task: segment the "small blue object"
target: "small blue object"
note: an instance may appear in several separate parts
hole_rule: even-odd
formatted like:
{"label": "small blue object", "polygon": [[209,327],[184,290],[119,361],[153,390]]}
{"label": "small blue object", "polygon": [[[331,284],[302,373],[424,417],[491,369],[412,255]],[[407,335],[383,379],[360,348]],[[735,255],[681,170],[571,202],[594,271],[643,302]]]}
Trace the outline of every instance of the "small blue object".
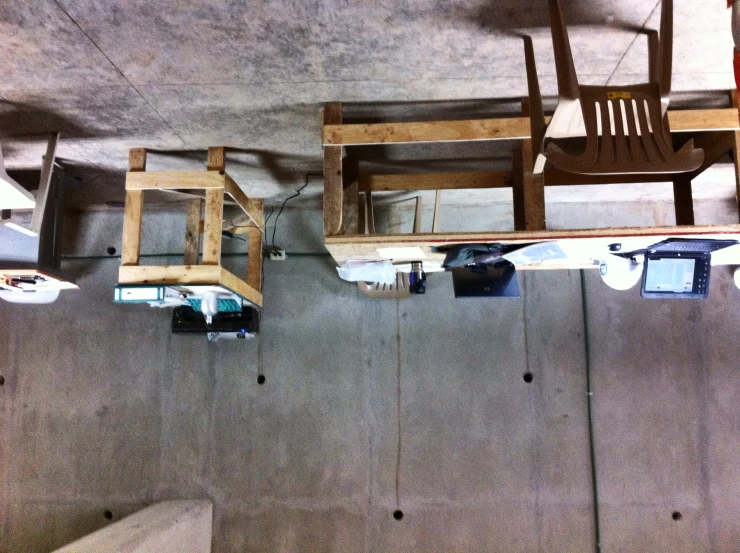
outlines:
{"label": "small blue object", "polygon": [[[217,308],[218,312],[242,312],[242,306],[236,300],[232,299],[218,299]],[[188,299],[188,302],[193,309],[197,311],[201,311],[201,299]]]}

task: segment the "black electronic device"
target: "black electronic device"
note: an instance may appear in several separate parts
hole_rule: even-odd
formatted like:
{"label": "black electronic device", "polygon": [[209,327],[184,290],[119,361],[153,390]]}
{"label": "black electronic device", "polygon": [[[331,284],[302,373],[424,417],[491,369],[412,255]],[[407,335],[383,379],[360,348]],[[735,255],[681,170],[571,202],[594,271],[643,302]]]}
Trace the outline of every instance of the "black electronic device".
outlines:
{"label": "black electronic device", "polygon": [[251,307],[243,307],[242,311],[228,312],[220,312],[213,316],[212,324],[207,324],[204,315],[190,306],[177,306],[173,312],[171,329],[173,333],[195,333],[204,334],[209,333],[232,334],[238,337],[244,337],[258,333],[259,329],[259,314],[257,310]]}
{"label": "black electronic device", "polygon": [[711,262],[711,254],[706,252],[676,251],[650,251],[645,253],[641,295],[646,298],[707,298],[709,289]]}
{"label": "black electronic device", "polygon": [[500,297],[517,298],[521,297],[514,265],[506,260],[492,265],[470,265],[452,268],[453,286],[456,298],[467,297]]}

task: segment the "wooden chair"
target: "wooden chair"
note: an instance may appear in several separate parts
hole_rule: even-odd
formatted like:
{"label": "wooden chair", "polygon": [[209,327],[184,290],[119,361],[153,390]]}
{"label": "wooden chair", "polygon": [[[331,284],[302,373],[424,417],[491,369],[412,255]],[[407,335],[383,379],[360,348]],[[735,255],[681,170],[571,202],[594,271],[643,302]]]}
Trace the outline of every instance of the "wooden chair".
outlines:
{"label": "wooden chair", "polygon": [[[559,103],[548,126],[545,121],[531,38],[525,36],[525,51],[530,103],[530,116],[533,153],[534,173],[544,172],[545,161],[566,172],[590,175],[668,174],[691,172],[699,168],[704,160],[704,150],[694,148],[693,140],[689,140],[678,152],[674,151],[666,115],[671,87],[673,19],[673,0],[662,0],[660,37],[653,31],[649,36],[650,72],[649,83],[625,86],[582,86],[578,84],[567,32],[559,0],[548,0],[559,95]],[[583,154],[574,156],[567,153],[557,144],[558,140],[585,136],[586,144]]]}

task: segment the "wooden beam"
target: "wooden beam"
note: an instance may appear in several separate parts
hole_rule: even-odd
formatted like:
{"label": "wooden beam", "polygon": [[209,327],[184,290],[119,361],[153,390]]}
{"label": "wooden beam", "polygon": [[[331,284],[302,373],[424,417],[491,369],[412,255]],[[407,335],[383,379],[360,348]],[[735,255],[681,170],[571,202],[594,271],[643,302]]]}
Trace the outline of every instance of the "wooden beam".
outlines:
{"label": "wooden beam", "polygon": [[219,265],[221,257],[222,229],[223,219],[223,207],[224,189],[207,189],[206,194],[204,220],[203,250],[202,261],[203,265]]}
{"label": "wooden beam", "polygon": [[198,265],[200,244],[200,232],[201,214],[203,202],[200,198],[187,201],[187,212],[186,227],[184,265]]}
{"label": "wooden beam", "polygon": [[[381,248],[421,248],[427,261],[440,263],[444,260],[445,252],[435,251],[437,247],[465,243],[490,243],[517,244],[533,242],[562,240],[577,241],[569,244],[577,250],[582,241],[585,254],[595,250],[604,251],[609,243],[629,238],[646,238],[644,247],[668,237],[687,237],[740,239],[740,224],[730,225],[695,226],[605,228],[595,229],[491,232],[475,233],[428,233],[416,234],[333,236],[325,238],[325,246],[336,262],[340,264],[349,259],[380,260],[384,259],[377,250]],[[583,264],[580,264],[569,268],[582,268]],[[568,268],[560,266],[551,268]]]}
{"label": "wooden beam", "polygon": [[[324,146],[347,146],[381,144],[393,144],[427,142],[440,142],[525,139],[531,138],[529,117],[489,119],[392,123],[358,124],[345,124],[324,122]],[[691,110],[677,110],[668,112],[669,123],[672,132],[734,131],[740,129],[736,110],[731,108],[723,109]]]}
{"label": "wooden beam", "polygon": [[203,189],[224,188],[227,175],[214,171],[168,171],[164,172],[128,172],[126,176],[126,190],[173,189]]}
{"label": "wooden beam", "polygon": [[204,285],[223,286],[261,308],[262,306],[262,294],[218,265],[186,265],[182,266],[123,266],[119,268],[119,284],[146,284],[179,285]]}
{"label": "wooden beam", "polygon": [[736,183],[736,199],[737,199],[739,215],[740,215],[740,131],[734,131],[734,138],[733,151],[734,157],[735,177]]}
{"label": "wooden beam", "polygon": [[204,284],[219,285],[221,267],[217,265],[169,265],[167,266],[123,266],[119,268],[119,284]]}
{"label": "wooden beam", "polygon": [[225,171],[225,148],[222,146],[218,147],[208,147],[207,168],[210,171],[216,171],[221,172]]}
{"label": "wooden beam", "polygon": [[129,150],[129,171],[146,171],[147,152],[145,148],[133,148]]}
{"label": "wooden beam", "polygon": [[[525,139],[522,143],[522,200],[524,224],[524,230],[546,230],[545,190],[544,192],[545,178],[544,173],[534,174],[534,164],[533,145],[531,139]],[[522,112],[524,116],[529,116],[529,99],[525,97],[522,101]]]}
{"label": "wooden beam", "polygon": [[124,223],[123,224],[121,261],[124,266],[130,265],[134,266],[139,264],[142,232],[143,208],[143,190],[126,190],[125,197]]}
{"label": "wooden beam", "polygon": [[263,305],[263,297],[262,293],[254,288],[231,273],[222,268],[221,269],[219,279],[219,284],[227,288],[256,306],[261,308]]}
{"label": "wooden beam", "polygon": [[513,151],[512,156],[512,188],[513,208],[514,228],[518,231],[525,231],[524,192],[524,169],[523,164],[522,149],[518,148]]}
{"label": "wooden beam", "polygon": [[694,218],[693,201],[691,183],[691,178],[687,175],[675,176],[673,183],[674,201],[674,205],[676,220],[676,225],[683,226],[694,225]]}
{"label": "wooden beam", "polygon": [[441,220],[441,190],[437,190],[435,196],[435,200],[433,216],[432,232],[435,233],[439,232],[439,227]]}
{"label": "wooden beam", "polygon": [[247,275],[247,284],[257,291],[262,291],[262,275],[263,253],[263,233],[254,227],[247,228],[248,234],[249,249]]}
{"label": "wooden beam", "polygon": [[360,186],[360,191],[394,191],[417,190],[468,189],[479,189],[511,187],[511,174],[507,172],[451,172],[449,173],[399,174],[385,175],[361,175],[359,180]]}
{"label": "wooden beam", "polygon": [[260,231],[264,233],[264,214],[263,209],[255,205],[255,200],[251,200],[233,180],[229,175],[224,175],[225,179],[225,190],[239,206],[245,214]]}
{"label": "wooden beam", "polygon": [[359,187],[358,181],[359,173],[359,161],[356,157],[344,161],[343,176],[343,234],[357,234],[359,231]]}
{"label": "wooden beam", "polygon": [[[324,235],[330,235],[340,234],[343,227],[343,173],[342,160],[343,152],[341,146],[324,146],[324,153],[323,167],[324,181],[323,209],[324,223]],[[327,103],[324,108],[324,125],[337,125],[342,123],[342,108],[341,103]]]}

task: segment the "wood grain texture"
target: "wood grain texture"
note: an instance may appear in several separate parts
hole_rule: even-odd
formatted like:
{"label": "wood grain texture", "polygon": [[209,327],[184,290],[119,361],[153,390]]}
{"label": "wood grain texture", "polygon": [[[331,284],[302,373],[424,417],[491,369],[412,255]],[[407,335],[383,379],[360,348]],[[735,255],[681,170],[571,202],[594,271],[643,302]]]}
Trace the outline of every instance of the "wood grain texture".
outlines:
{"label": "wood grain texture", "polygon": [[359,185],[358,181],[359,173],[359,160],[355,158],[345,160],[343,170],[343,234],[357,234],[359,231]]}
{"label": "wood grain texture", "polygon": [[129,150],[129,171],[145,171],[146,169],[147,152],[145,148],[133,148]]}
{"label": "wood grain texture", "polygon": [[675,178],[673,182],[674,202],[676,224],[680,226],[685,225],[694,225],[694,215],[692,189],[690,176],[686,175],[682,175]]}
{"label": "wood grain texture", "polygon": [[221,267],[217,265],[169,265],[167,266],[123,266],[119,268],[119,284],[206,284],[219,285]]}
{"label": "wood grain texture", "polygon": [[[361,124],[324,123],[324,145],[348,146],[353,145],[392,144],[427,142],[439,142],[524,139],[531,138],[529,117],[505,118],[472,120]],[[671,132],[731,131],[740,129],[736,109],[686,110],[669,111],[668,116]]]}
{"label": "wood grain texture", "polygon": [[[342,160],[343,152],[341,146],[325,146],[323,164],[324,186],[323,204],[324,230],[324,235],[333,235],[338,234],[342,231],[343,225],[343,173]],[[342,108],[340,103],[327,103],[324,108],[324,125],[331,125],[342,124]]]}
{"label": "wood grain texture", "polygon": [[511,186],[511,174],[507,172],[452,172],[448,173],[410,174],[376,175],[360,175],[360,191],[434,190],[453,189],[476,189],[499,188]]}
{"label": "wood grain texture", "polygon": [[263,306],[263,297],[262,293],[255,289],[247,283],[243,281],[225,269],[221,268],[219,278],[219,284],[229,289],[254,305],[260,308]]}
{"label": "wood grain texture", "polygon": [[254,227],[247,228],[249,248],[247,275],[247,284],[257,291],[262,291],[262,285],[263,243],[263,235],[259,230]]}
{"label": "wood grain texture", "polygon": [[200,244],[200,231],[201,215],[203,203],[202,199],[195,199],[187,202],[187,208],[185,244],[184,265],[193,265],[198,264]]}
{"label": "wood grain texture", "polygon": [[201,189],[224,188],[226,179],[226,175],[213,171],[167,171],[165,172],[129,172],[126,176],[126,189],[131,190],[164,189]]}
{"label": "wood grain texture", "polygon": [[138,265],[140,260],[141,239],[142,235],[143,203],[143,190],[126,190],[125,197],[125,206],[122,239],[122,244],[121,261],[123,266],[132,265]]}
{"label": "wood grain texture", "polygon": [[206,194],[204,220],[203,250],[202,261],[203,265],[219,265],[221,257],[222,230],[223,218],[223,209],[224,189],[207,189]]}
{"label": "wood grain texture", "polygon": [[249,198],[229,175],[224,175],[224,184],[226,193],[235,201],[255,226],[262,232],[264,232],[264,213],[261,204],[257,205],[255,200]]}
{"label": "wood grain texture", "polygon": [[207,169],[210,171],[225,171],[225,149],[222,145],[218,147],[209,147],[207,157]]}

